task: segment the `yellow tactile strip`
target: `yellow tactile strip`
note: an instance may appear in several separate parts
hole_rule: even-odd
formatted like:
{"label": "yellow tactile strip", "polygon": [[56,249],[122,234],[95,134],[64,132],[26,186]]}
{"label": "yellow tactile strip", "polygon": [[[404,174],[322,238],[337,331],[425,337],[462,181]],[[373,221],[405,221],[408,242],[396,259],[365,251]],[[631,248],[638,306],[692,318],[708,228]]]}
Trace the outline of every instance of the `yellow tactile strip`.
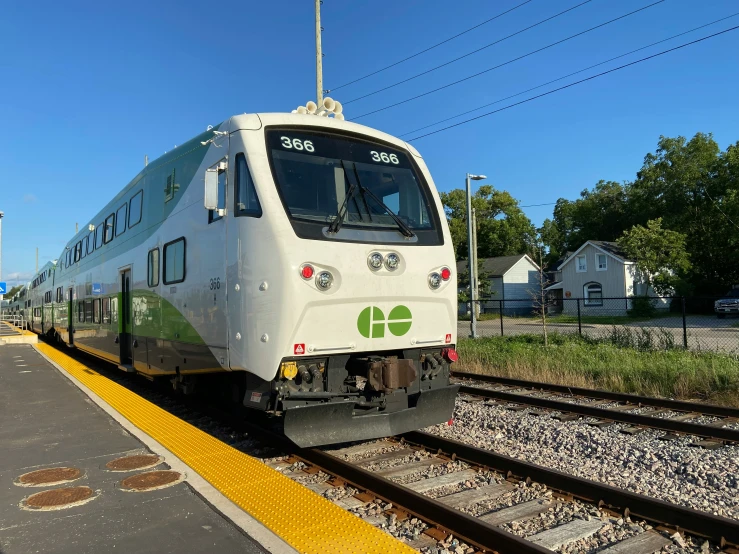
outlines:
{"label": "yellow tactile strip", "polygon": [[164,446],[236,504],[301,553],[359,553],[416,552],[413,549],[255,459],[233,448],[149,402],[61,352],[45,344],[37,344],[38,350],[84,384],[140,429]]}

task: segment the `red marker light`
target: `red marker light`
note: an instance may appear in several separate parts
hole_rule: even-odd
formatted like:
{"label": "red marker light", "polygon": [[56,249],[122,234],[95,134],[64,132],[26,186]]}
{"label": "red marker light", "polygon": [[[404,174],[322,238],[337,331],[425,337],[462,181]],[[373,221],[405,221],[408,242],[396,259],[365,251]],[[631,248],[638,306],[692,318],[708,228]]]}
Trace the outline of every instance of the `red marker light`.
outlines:
{"label": "red marker light", "polygon": [[301,267],[301,276],[305,279],[311,279],[313,276],[315,271],[312,265],[307,264]]}
{"label": "red marker light", "polygon": [[454,348],[444,348],[441,353],[442,357],[447,360],[447,362],[451,363],[456,362],[459,358],[458,354]]}
{"label": "red marker light", "polygon": [[450,279],[451,275],[451,271],[449,268],[445,267],[443,268],[442,268],[440,272],[441,276],[444,281],[448,281]]}
{"label": "red marker light", "polygon": [[301,355],[305,354],[305,344],[294,344],[294,355]]}

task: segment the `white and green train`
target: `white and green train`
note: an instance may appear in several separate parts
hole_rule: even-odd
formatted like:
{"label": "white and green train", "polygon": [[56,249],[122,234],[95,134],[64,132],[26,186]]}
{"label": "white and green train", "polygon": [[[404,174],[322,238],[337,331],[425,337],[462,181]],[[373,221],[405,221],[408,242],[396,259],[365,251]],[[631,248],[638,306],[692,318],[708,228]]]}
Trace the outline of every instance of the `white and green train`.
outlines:
{"label": "white and green train", "polygon": [[151,162],[70,240],[56,262],[43,267],[27,287],[24,310],[34,330],[153,379],[166,376],[180,390],[218,386],[247,407],[282,415],[286,435],[301,446],[365,439],[404,432],[450,419],[458,387],[449,384],[450,363],[455,361],[457,294],[454,251],[440,200],[423,159],[411,145],[374,129],[332,118],[301,114],[238,114]]}

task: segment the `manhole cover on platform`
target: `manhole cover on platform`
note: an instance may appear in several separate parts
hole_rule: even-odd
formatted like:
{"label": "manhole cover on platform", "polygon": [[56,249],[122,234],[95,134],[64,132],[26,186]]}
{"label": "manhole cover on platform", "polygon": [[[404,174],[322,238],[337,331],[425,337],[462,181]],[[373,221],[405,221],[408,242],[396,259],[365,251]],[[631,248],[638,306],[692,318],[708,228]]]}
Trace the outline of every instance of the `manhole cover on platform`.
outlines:
{"label": "manhole cover on platform", "polygon": [[93,490],[88,487],[70,487],[50,490],[37,493],[27,498],[24,502],[25,506],[32,509],[49,510],[68,508],[74,506],[84,503],[92,498],[93,494]]}
{"label": "manhole cover on platform", "polygon": [[166,470],[156,471],[148,472],[126,478],[121,483],[121,488],[133,491],[146,491],[164,488],[175,484],[181,481],[183,477],[179,472]]}
{"label": "manhole cover on platform", "polygon": [[54,485],[69,482],[77,479],[83,474],[80,469],[68,467],[60,467],[34,471],[20,476],[16,482],[17,485],[24,486],[43,486]]}
{"label": "manhole cover on platform", "polygon": [[159,464],[163,461],[162,457],[155,455],[135,455],[119,458],[111,461],[106,464],[106,469],[113,471],[130,471],[150,468]]}

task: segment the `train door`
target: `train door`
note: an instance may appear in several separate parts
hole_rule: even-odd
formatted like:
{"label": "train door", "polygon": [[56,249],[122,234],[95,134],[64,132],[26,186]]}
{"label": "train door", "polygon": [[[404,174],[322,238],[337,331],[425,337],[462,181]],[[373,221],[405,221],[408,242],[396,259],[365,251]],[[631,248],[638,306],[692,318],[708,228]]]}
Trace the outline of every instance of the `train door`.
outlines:
{"label": "train door", "polygon": [[131,270],[128,268],[120,272],[120,292],[120,305],[118,325],[119,331],[120,361],[121,366],[133,367],[132,352],[132,319],[131,315],[132,309],[131,284]]}
{"label": "train door", "polygon": [[74,341],[73,314],[74,314],[73,307],[73,288],[70,287],[68,290],[67,297],[68,301],[67,318],[68,326],[67,324],[68,338],[68,343],[73,345]]}

